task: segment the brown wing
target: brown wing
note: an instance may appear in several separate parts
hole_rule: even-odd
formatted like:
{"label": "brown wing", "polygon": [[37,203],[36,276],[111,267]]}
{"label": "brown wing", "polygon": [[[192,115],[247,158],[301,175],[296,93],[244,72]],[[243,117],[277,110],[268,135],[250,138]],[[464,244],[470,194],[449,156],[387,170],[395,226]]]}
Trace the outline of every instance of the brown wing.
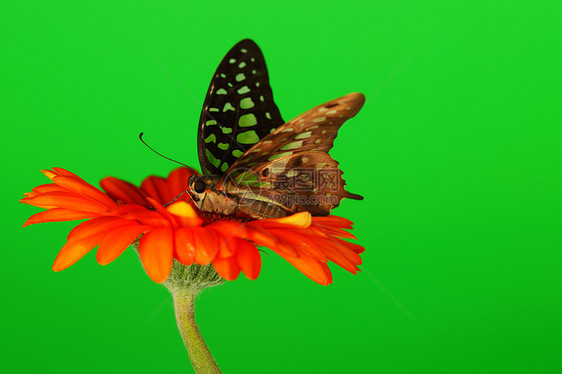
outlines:
{"label": "brown wing", "polygon": [[227,193],[242,194],[247,198],[269,201],[274,204],[283,206],[287,210],[293,212],[306,210],[315,215],[326,215],[345,198],[362,199],[361,196],[347,192],[344,188],[345,184],[339,164],[328,155],[338,130],[346,120],[355,116],[362,106],[365,99],[361,93],[352,93],[314,108],[279,127],[247,151],[239,159],[226,173],[222,186]]}

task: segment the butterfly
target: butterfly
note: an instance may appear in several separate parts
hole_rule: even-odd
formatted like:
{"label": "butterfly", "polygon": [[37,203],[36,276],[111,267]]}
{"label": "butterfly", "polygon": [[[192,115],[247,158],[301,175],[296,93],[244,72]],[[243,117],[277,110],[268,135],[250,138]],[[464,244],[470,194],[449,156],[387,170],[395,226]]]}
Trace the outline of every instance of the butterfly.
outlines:
{"label": "butterfly", "polygon": [[287,122],[284,121],[274,101],[264,57],[256,43],[248,38],[236,44],[221,61],[211,81],[201,114],[198,131],[198,155],[203,175],[192,175],[188,181],[189,193],[202,215],[212,218],[248,219],[277,218],[303,211],[307,211],[316,216],[325,216],[345,198],[361,200],[362,196],[346,192],[339,164],[328,154],[339,129],[345,121],[355,116],[364,104],[365,98],[362,93],[352,93],[318,106]]}

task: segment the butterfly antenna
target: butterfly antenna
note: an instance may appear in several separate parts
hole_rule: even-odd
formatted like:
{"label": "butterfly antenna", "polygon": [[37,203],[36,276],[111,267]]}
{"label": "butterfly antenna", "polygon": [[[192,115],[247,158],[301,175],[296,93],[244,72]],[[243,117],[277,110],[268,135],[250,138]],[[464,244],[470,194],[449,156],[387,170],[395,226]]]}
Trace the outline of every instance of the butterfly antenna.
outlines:
{"label": "butterfly antenna", "polygon": [[189,194],[190,198],[187,202],[188,203],[194,198],[188,190],[185,190],[175,197],[174,199],[167,203],[162,206],[166,207],[173,203],[184,194],[187,193]]}
{"label": "butterfly antenna", "polygon": [[152,151],[158,155],[166,159],[174,162],[184,166],[190,168],[189,166],[185,164],[165,156],[158,152],[146,143],[143,139],[143,133],[142,131],[139,135],[139,138],[142,143]]}

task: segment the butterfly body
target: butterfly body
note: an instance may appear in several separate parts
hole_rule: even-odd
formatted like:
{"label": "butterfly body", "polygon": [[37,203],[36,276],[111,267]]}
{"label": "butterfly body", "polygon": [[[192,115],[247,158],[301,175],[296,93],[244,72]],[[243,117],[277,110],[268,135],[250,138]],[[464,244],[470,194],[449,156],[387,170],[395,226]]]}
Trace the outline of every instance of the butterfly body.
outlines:
{"label": "butterfly body", "polygon": [[[220,176],[207,176],[203,175],[199,176],[195,175],[187,182],[191,189],[191,195],[195,204],[203,214],[215,219],[227,218],[230,219],[243,220],[269,218],[280,218],[292,213],[281,205],[274,202],[261,199],[260,196],[245,192],[238,193],[224,191],[223,188],[218,186],[220,180]],[[205,184],[205,190],[196,189],[195,184],[202,180]]]}
{"label": "butterfly body", "polygon": [[234,46],[223,59],[214,75],[209,88],[201,116],[198,137],[199,158],[204,175],[194,177],[188,182],[193,200],[203,214],[232,219],[248,219],[277,218],[303,211],[320,216],[327,215],[343,198],[362,199],[361,196],[347,192],[339,165],[328,153],[342,124],[357,114],[366,99],[361,93],[353,93],[320,105],[287,122],[283,120],[274,102],[264,58],[259,48],[253,41],[246,39]]}

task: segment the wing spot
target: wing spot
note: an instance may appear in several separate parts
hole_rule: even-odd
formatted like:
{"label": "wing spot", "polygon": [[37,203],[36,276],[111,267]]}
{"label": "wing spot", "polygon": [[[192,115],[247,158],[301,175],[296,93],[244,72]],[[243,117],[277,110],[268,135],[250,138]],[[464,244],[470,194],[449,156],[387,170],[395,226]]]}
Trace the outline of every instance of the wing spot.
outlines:
{"label": "wing spot", "polygon": [[237,137],[237,141],[242,144],[254,144],[258,142],[259,138],[257,134],[254,130],[249,130],[251,131],[246,131],[238,134]]}
{"label": "wing spot", "polygon": [[260,98],[259,98],[261,102],[264,102],[264,96],[262,95],[260,95]]}
{"label": "wing spot", "polygon": [[209,112],[219,112],[219,109],[217,108],[209,108],[209,110],[208,108]]}
{"label": "wing spot", "polygon": [[220,75],[221,78],[226,78],[226,74],[222,73]]}
{"label": "wing spot", "polygon": [[255,62],[255,58],[253,56],[250,61],[253,62]]}
{"label": "wing spot", "polygon": [[233,129],[232,131],[232,128],[226,127],[221,127],[221,129],[224,134],[228,134],[232,133]]}
{"label": "wing spot", "polygon": [[223,108],[223,112],[229,111],[227,110],[235,111],[235,108],[229,103],[231,102],[226,102]]}
{"label": "wing spot", "polygon": [[245,80],[246,77],[245,76],[243,73],[240,73],[236,75],[235,79],[237,82],[241,82],[241,81]]}
{"label": "wing spot", "polygon": [[219,88],[221,89],[217,90],[216,94],[219,95],[226,95],[228,92],[223,88]]}
{"label": "wing spot", "polygon": [[311,132],[309,131],[302,133],[297,135],[296,137],[295,135],[295,139],[305,139],[311,136]]}
{"label": "wing spot", "polygon": [[316,123],[325,121],[326,119],[326,117],[318,117],[316,118],[312,121],[312,122]]}
{"label": "wing spot", "polygon": [[249,51],[247,49],[243,48],[241,50],[242,53],[246,53]]}
{"label": "wing spot", "polygon": [[241,70],[243,68],[247,65],[246,64],[245,62],[241,62],[238,66]]}
{"label": "wing spot", "polygon": [[236,61],[237,60],[233,58],[232,57],[229,61],[230,64],[234,64]]}
{"label": "wing spot", "polygon": [[240,108],[243,109],[249,109],[253,107],[254,107],[255,104],[253,102],[251,97],[246,97],[248,98],[243,98],[240,102]]}
{"label": "wing spot", "polygon": [[258,82],[256,82],[255,86],[258,87],[260,87],[260,83]]}
{"label": "wing spot", "polygon": [[337,113],[337,110],[333,110],[326,112],[327,115],[329,115]]}
{"label": "wing spot", "polygon": [[233,156],[237,158],[238,158],[243,155],[243,152],[239,150],[233,150],[232,153]]}
{"label": "wing spot", "polygon": [[306,129],[307,131],[315,129],[319,127],[319,125],[314,125],[312,126],[311,126]]}
{"label": "wing spot", "polygon": [[293,132],[294,130],[295,129],[291,127],[287,127],[281,130],[282,133],[287,132]]}
{"label": "wing spot", "polygon": [[209,135],[205,140],[204,139],[205,143],[209,143],[211,142],[216,143],[216,138],[215,134],[213,134]]}
{"label": "wing spot", "polygon": [[216,159],[208,149],[206,149],[206,155],[208,159],[213,166],[218,167],[220,163],[220,160]]}
{"label": "wing spot", "polygon": [[268,112],[265,113],[267,119],[271,120],[272,118],[270,113]]}
{"label": "wing spot", "polygon": [[320,139],[316,139],[315,142],[315,144],[320,144],[322,140]]}
{"label": "wing spot", "polygon": [[205,125],[208,126],[216,125],[217,123],[217,121],[215,120],[210,120],[206,121]]}
{"label": "wing spot", "polygon": [[229,146],[229,144],[227,143],[218,143],[218,145],[217,145],[219,149],[223,150],[227,150]]}
{"label": "wing spot", "polygon": [[294,152],[283,152],[281,153],[275,154],[269,157],[268,160],[271,161],[275,160],[275,159],[291,155]]}
{"label": "wing spot", "polygon": [[323,131],[320,133],[325,134],[327,133],[327,130],[321,130]]}
{"label": "wing spot", "polygon": [[303,144],[303,143],[302,139],[301,141],[292,142],[287,144],[280,148],[280,150],[290,150],[294,149],[301,148]]}
{"label": "wing spot", "polygon": [[238,123],[239,127],[249,127],[253,126],[257,124],[257,120],[254,114],[250,113],[240,116]]}
{"label": "wing spot", "polygon": [[256,70],[254,70],[256,69],[252,70],[252,74],[256,74]]}
{"label": "wing spot", "polygon": [[227,172],[226,171],[228,168],[228,164],[225,162],[223,162],[222,166],[221,164],[221,169],[219,169],[223,172]]}
{"label": "wing spot", "polygon": [[246,86],[244,86],[237,90],[238,94],[244,94],[250,92],[250,89]]}

